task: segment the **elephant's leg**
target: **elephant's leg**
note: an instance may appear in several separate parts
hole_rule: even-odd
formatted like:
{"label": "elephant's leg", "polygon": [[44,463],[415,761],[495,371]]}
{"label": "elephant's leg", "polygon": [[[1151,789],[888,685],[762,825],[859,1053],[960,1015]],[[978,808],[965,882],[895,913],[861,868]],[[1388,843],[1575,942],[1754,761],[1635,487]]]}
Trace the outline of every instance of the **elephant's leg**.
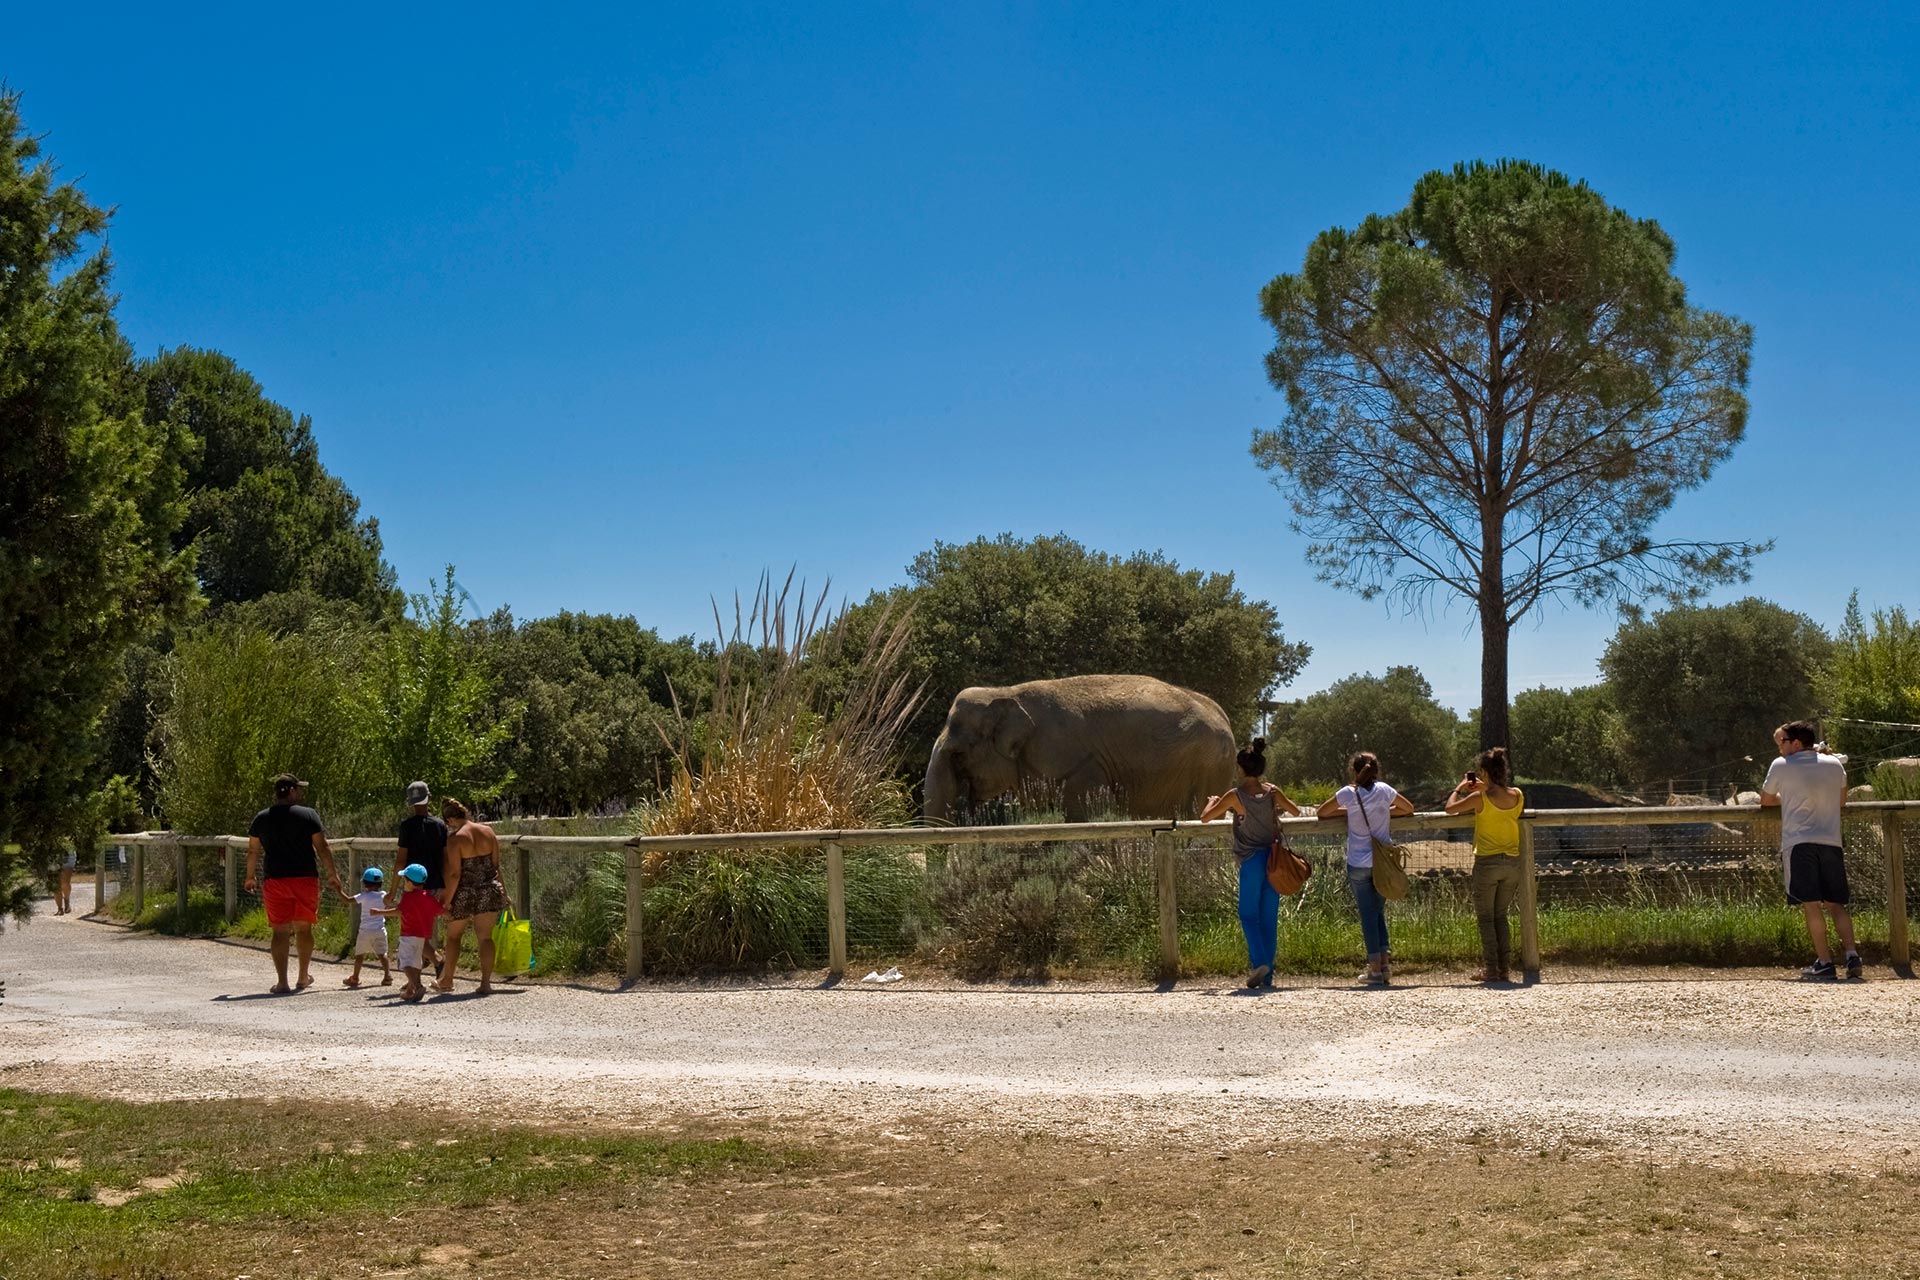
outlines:
{"label": "elephant's leg", "polygon": [[1090,760],[1063,780],[1063,805],[1065,822],[1078,823],[1089,821],[1092,799],[1110,786],[1110,781],[1096,763]]}

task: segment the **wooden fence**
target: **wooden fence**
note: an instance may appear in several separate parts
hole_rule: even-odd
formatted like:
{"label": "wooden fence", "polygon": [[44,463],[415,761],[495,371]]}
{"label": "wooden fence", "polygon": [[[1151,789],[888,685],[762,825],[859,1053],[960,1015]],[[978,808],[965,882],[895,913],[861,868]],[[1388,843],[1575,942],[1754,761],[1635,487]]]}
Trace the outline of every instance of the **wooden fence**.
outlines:
{"label": "wooden fence", "polygon": [[[849,848],[936,847],[1137,840],[1154,841],[1161,977],[1169,981],[1178,974],[1179,956],[1176,840],[1231,840],[1231,823],[1139,821],[938,828],[923,827],[634,837],[630,838],[501,834],[502,853],[517,859],[515,910],[531,918],[531,860],[536,851],[592,852],[623,848],[626,862],[626,978],[642,977],[644,859],[648,853],[813,848],[823,852],[826,872],[829,970],[836,977],[845,974],[847,949],[844,851]],[[1528,811],[1521,820],[1522,891],[1519,897],[1522,966],[1530,981],[1539,973],[1538,882],[1534,856],[1535,830],[1643,827],[1707,824],[1735,828],[1778,824],[1778,810],[1725,805]],[[146,850],[170,853],[176,861],[177,909],[185,918],[189,888],[186,860],[190,849],[221,849],[224,863],[224,918],[231,924],[237,912],[240,871],[248,843],[244,836],[191,837],[161,831],[108,836],[96,860],[96,903],[104,905],[105,847],[129,846],[133,913],[143,910]],[[1849,817],[1878,817],[1883,835],[1890,964],[1903,971],[1910,968],[1903,818],[1920,815],[1920,801],[1867,801],[1846,804]],[[1392,820],[1395,836],[1472,829],[1473,817],[1424,813]],[[349,837],[330,841],[335,850],[390,859],[396,847],[391,837]],[[1283,831],[1295,835],[1345,835],[1345,819],[1283,818]]]}

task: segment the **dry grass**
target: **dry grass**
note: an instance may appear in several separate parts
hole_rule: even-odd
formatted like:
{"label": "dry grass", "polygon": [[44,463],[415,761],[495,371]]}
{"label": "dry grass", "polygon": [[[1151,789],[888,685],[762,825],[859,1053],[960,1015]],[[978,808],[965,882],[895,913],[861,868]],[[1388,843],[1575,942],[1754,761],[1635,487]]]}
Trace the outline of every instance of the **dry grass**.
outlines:
{"label": "dry grass", "polygon": [[677,776],[647,821],[648,835],[835,829],[890,825],[904,818],[907,806],[893,771],[901,733],[920,703],[921,689],[912,685],[902,663],[911,623],[908,612],[884,614],[856,653],[839,616],[826,614],[825,591],[809,606],[803,585],[795,596],[791,574],[777,592],[764,577],[744,618],[737,598],[731,636],[715,614],[722,642],[711,706],[690,715],[675,702]]}
{"label": "dry grass", "polygon": [[[0,1147],[12,1194],[0,1217],[58,1210],[63,1229],[14,1246],[3,1273],[26,1280],[103,1276],[467,1277],[724,1276],[1336,1276],[1476,1277],[1586,1275],[1642,1280],[1669,1276],[1910,1277],[1916,1176],[1910,1171],[1854,1169],[1827,1174],[1658,1162],[1607,1148],[1519,1149],[1482,1134],[1439,1147],[1307,1139],[1271,1148],[1220,1150],[1173,1132],[1144,1133],[1126,1147],[977,1126],[902,1125],[863,1133],[795,1135],[756,1125],[743,1135],[651,1115],[652,1134],[477,1127],[463,1118],[359,1109],[352,1116],[285,1102],[95,1105],[111,1139],[38,1126],[32,1149]],[[98,1158],[135,1194],[120,1208],[68,1196]]]}

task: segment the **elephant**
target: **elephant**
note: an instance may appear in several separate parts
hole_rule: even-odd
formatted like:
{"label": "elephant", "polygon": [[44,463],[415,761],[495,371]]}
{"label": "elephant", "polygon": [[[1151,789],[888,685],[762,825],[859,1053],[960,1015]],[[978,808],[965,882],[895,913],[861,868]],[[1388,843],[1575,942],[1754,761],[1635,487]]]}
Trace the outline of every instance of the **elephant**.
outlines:
{"label": "elephant", "polygon": [[965,689],[956,696],[930,757],[925,777],[924,816],[931,822],[952,822],[957,810],[987,804],[1035,780],[1062,787],[1066,821],[1087,821],[1092,794],[1107,788],[1123,799],[1132,818],[1191,817],[1209,796],[1233,782],[1236,745],[1227,716],[1212,698],[1147,676],[1089,675]]}

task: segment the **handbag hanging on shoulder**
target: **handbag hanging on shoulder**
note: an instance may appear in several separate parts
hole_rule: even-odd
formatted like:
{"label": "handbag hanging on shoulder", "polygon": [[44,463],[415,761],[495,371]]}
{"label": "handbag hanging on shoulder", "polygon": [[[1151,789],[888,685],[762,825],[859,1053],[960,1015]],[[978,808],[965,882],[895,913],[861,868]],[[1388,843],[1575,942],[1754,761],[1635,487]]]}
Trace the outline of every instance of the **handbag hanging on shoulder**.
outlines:
{"label": "handbag hanging on shoulder", "polygon": [[[1410,887],[1405,867],[1404,851],[1399,844],[1370,835],[1373,854],[1372,879],[1375,889],[1384,900],[1397,901],[1406,898]],[[1370,833],[1371,823],[1362,789],[1356,784],[1354,788]]]}
{"label": "handbag hanging on shoulder", "polygon": [[1269,850],[1266,868],[1267,879],[1271,887],[1281,896],[1293,896],[1302,892],[1311,874],[1312,867],[1281,839],[1276,839]]}

